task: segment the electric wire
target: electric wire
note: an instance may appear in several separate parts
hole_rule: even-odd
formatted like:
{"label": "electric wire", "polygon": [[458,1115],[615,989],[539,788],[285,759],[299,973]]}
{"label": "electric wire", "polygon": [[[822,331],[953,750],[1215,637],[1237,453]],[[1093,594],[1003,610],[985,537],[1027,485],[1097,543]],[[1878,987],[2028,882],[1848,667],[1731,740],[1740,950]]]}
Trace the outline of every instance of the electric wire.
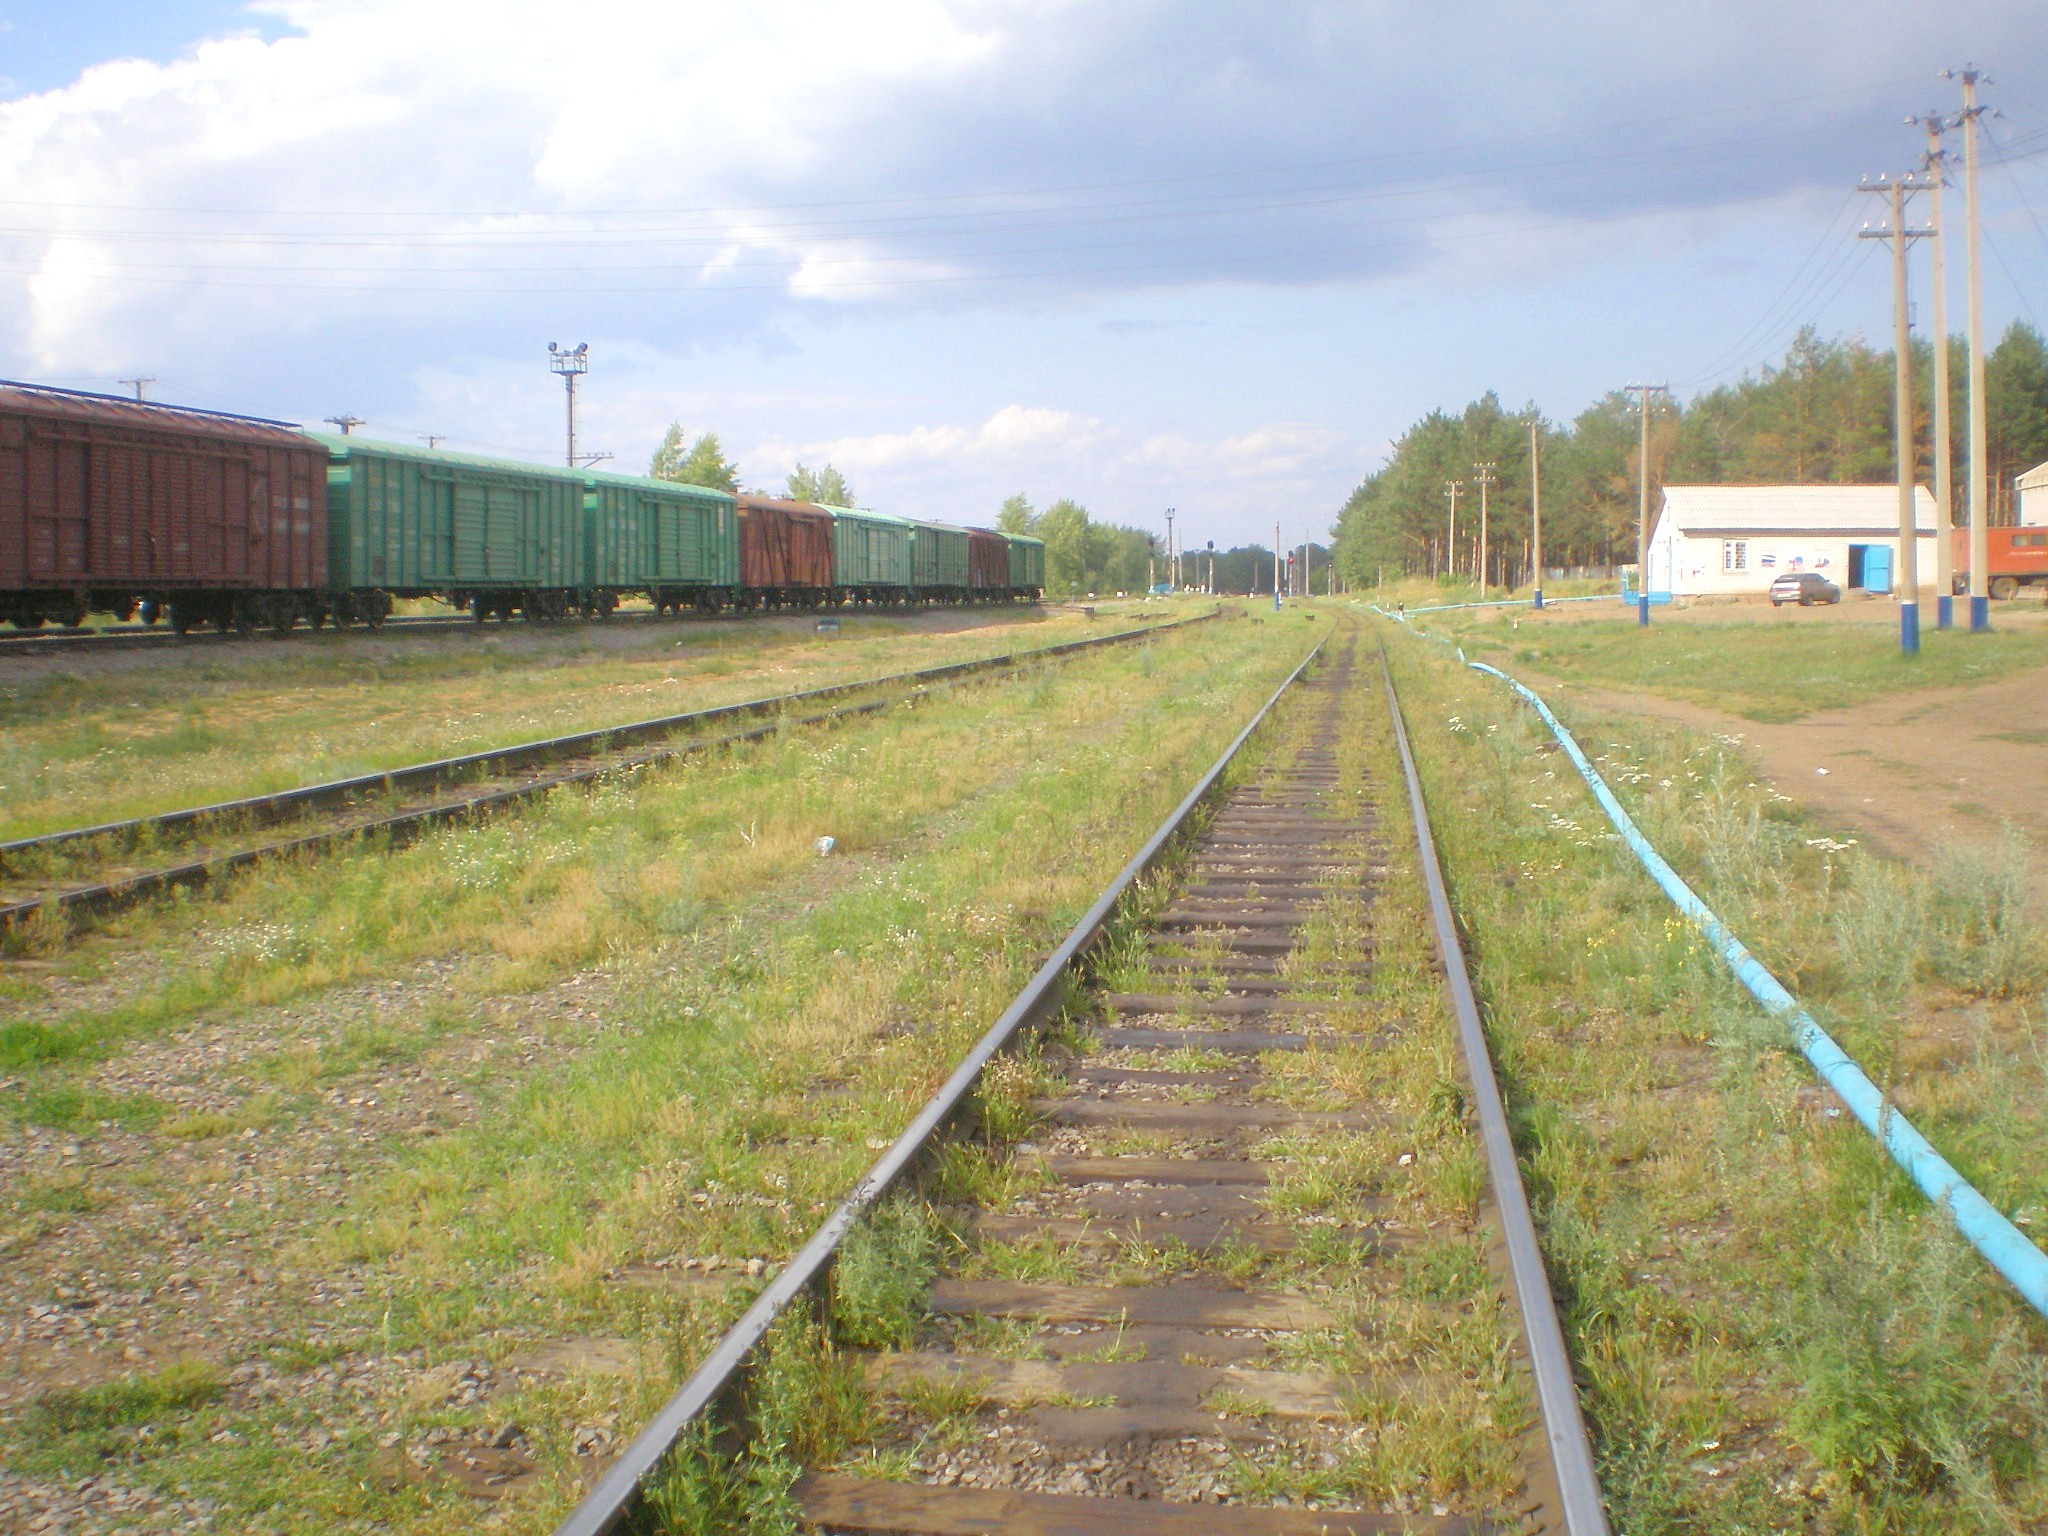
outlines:
{"label": "electric wire", "polygon": [[1851,189],[1827,221],[1814,244],[1779,294],[1721,355],[1691,377],[1678,381],[1682,388],[1713,379],[1736,361],[1747,356],[1745,349],[1758,331],[1771,323],[1779,307],[1787,302],[1824,249],[1836,250],[1837,228],[1857,195]]}
{"label": "electric wire", "polygon": [[[213,217],[451,217],[510,218],[534,216],[531,209],[474,210],[464,213],[432,210],[356,209],[272,209],[124,203],[100,204],[0,198],[0,205],[82,210],[174,212]],[[1194,183],[1243,176],[1266,179],[1285,174],[1347,167],[1383,169],[1386,157],[1376,155],[1105,182],[1074,184],[1024,191],[1007,195],[1052,197]],[[584,210],[583,218],[692,215],[704,217],[822,209],[928,205],[984,199],[987,193],[937,193],[872,199],[842,199],[650,210],[642,208]],[[1448,146],[1447,153],[1475,153],[1500,147],[1599,136],[1730,115],[1748,116],[1762,107],[1779,108],[1782,102],[1728,104],[1654,118],[1612,121],[1491,140],[1476,140]],[[1896,88],[1916,82],[1901,78],[1804,95],[1803,100],[1820,101]],[[1551,164],[1579,164],[1574,159]]]}

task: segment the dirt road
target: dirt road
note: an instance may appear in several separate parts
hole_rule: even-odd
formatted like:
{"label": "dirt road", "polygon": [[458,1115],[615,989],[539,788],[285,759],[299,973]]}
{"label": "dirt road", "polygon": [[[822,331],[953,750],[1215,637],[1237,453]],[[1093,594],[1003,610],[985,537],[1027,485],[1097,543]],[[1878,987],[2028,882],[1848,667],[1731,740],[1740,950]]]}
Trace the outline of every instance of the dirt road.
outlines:
{"label": "dirt road", "polygon": [[1990,840],[2009,822],[2032,837],[2037,849],[2048,854],[2048,668],[2038,668],[1964,689],[1910,693],[1779,724],[1764,724],[1709,708],[1645,693],[1624,693],[1554,681],[1545,690],[1554,698],[1626,714],[1647,713],[1740,738],[1757,752],[1773,787],[1885,851],[1929,868],[1941,846]]}

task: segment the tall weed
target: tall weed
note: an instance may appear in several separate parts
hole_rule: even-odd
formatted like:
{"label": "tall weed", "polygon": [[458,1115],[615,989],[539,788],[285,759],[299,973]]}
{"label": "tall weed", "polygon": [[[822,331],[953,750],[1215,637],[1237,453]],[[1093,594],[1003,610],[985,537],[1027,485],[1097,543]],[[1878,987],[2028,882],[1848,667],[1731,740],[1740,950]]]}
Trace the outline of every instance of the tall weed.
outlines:
{"label": "tall weed", "polygon": [[2030,863],[2033,845],[2025,833],[2008,824],[1995,844],[1946,849],[1936,869],[1936,922],[1933,936],[1937,966],[1944,978],[1975,994],[1988,997],[2014,997],[2040,984],[2045,974],[2042,927],[2031,917]]}
{"label": "tall weed", "polygon": [[1931,1214],[1911,1226],[1876,1215],[1803,1286],[1786,1293],[1794,1298],[1789,1324],[1801,1388],[1789,1407],[1788,1425],[1814,1458],[1848,1488],[1908,1498],[1954,1500],[1968,1527],[1995,1532],[2023,1527],[1996,1489],[2032,1465],[2048,1432],[2048,1375],[2008,1327],[1976,1347],[1962,1325],[1980,1281],[1973,1254]]}

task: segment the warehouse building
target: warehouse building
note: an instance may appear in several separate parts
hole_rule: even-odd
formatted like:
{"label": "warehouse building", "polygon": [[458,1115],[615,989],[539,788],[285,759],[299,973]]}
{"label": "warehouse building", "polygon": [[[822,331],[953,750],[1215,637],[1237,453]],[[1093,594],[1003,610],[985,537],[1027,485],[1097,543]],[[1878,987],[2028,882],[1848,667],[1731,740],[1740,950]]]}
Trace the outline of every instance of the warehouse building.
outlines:
{"label": "warehouse building", "polygon": [[2018,524],[2034,527],[2048,525],[2048,463],[2043,463],[2016,478]]}
{"label": "warehouse building", "polygon": [[[1724,595],[1762,597],[1775,577],[1788,571],[1816,571],[1848,592],[1891,593],[1898,563],[1899,526],[1897,486],[1672,486],[1666,486],[1649,542],[1650,591],[1678,596]],[[1925,487],[1914,492],[1920,584],[1933,584],[1935,505]]]}

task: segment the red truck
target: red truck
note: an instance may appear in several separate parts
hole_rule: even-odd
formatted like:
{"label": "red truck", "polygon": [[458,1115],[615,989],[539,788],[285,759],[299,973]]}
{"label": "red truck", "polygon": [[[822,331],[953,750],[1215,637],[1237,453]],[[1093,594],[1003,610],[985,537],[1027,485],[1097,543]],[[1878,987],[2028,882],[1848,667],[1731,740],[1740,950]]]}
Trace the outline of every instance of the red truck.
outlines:
{"label": "red truck", "polygon": [[[2036,584],[2048,585],[2048,525],[1991,527],[1986,529],[1988,594],[1993,598],[2006,599],[2016,596],[2021,587]],[[1969,591],[1969,532],[1965,526],[1953,529],[1955,589],[1959,595]]]}

